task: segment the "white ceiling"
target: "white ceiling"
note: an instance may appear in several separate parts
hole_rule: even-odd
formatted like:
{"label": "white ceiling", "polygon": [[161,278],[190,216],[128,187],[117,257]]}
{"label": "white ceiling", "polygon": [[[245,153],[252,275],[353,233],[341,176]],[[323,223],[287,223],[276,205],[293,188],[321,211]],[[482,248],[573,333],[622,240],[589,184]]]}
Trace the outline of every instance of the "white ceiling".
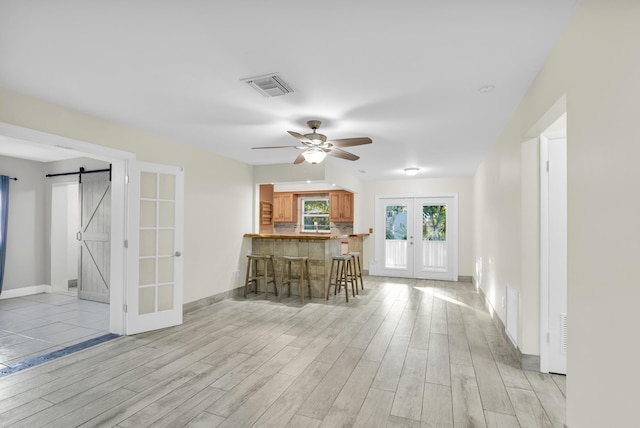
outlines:
{"label": "white ceiling", "polygon": [[[578,0],[469,0],[323,1],[289,0],[184,1],[172,0],[103,1],[69,0],[0,0],[0,86],[114,121],[124,123],[254,165],[293,162],[298,153],[294,149],[254,150],[250,147],[297,144],[286,130],[306,133],[306,120],[322,119],[321,132],[332,138],[370,136],[374,144],[348,149],[362,158],[356,162],[330,158],[366,180],[400,178],[404,167],[420,167],[418,178],[472,175],[527,90],[574,11]],[[275,98],[264,98],[239,79],[278,71],[296,92]],[[478,89],[488,84],[495,90],[482,94]]]}

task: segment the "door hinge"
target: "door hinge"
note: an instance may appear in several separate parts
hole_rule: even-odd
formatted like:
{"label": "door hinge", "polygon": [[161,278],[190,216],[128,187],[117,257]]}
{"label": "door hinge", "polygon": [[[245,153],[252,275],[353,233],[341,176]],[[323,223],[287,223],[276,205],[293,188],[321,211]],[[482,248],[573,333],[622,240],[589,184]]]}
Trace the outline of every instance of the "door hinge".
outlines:
{"label": "door hinge", "polygon": [[124,240],[124,248],[128,248],[128,240]]}
{"label": "door hinge", "polygon": [[129,176],[127,175],[126,174],[124,178],[125,184],[129,184]]}
{"label": "door hinge", "polygon": [[546,171],[549,172],[549,161],[546,161]]}
{"label": "door hinge", "polygon": [[126,312],[127,314],[128,310],[127,304],[123,304],[123,310],[125,314]]}
{"label": "door hinge", "polygon": [[547,337],[547,343],[550,343],[550,334],[548,331],[546,335]]}

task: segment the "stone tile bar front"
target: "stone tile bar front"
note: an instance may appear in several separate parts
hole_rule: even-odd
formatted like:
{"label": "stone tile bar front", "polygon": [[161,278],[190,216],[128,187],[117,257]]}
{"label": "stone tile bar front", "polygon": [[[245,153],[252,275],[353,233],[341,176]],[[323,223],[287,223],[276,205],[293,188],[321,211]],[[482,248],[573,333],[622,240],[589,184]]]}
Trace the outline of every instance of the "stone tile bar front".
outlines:
{"label": "stone tile bar front", "polygon": [[[280,288],[282,282],[283,256],[309,256],[309,264],[312,294],[313,299],[324,298],[324,291],[328,278],[332,257],[341,254],[341,242],[350,239],[349,235],[278,235],[256,234],[245,234],[244,238],[252,238],[251,254],[270,254],[274,256],[275,260],[276,279]],[[292,287],[291,293],[298,295],[298,287]]]}

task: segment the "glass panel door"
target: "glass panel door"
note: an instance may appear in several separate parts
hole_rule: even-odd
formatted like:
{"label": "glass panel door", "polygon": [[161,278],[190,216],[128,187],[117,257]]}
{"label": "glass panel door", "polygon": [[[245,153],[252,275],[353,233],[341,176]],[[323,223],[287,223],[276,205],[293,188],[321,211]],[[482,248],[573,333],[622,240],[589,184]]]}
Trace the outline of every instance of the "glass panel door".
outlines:
{"label": "glass panel door", "polygon": [[421,238],[417,244],[416,258],[417,276],[426,276],[436,279],[450,279],[449,269],[452,265],[450,245],[447,227],[448,223],[447,212],[448,201],[446,199],[434,198],[427,199],[417,199],[416,204],[419,208],[420,214],[417,220]]}
{"label": "glass panel door", "polygon": [[406,277],[411,276],[413,267],[413,231],[412,233],[413,222],[410,221],[413,207],[412,201],[399,199],[384,199],[382,206],[382,213],[381,220],[383,220],[384,236],[379,235],[378,243],[377,247],[381,248],[383,253],[380,262],[381,275]]}
{"label": "glass panel door", "polygon": [[127,334],[131,334],[182,324],[182,253],[183,231],[183,173],[181,168],[137,162],[130,176],[130,191],[131,221],[129,232],[136,235],[138,239],[130,239],[129,258],[130,263],[127,296]]}
{"label": "glass panel door", "polygon": [[457,280],[457,208],[456,197],[445,197],[411,198],[379,198],[377,205],[375,255],[375,260],[371,268],[372,274],[377,275],[448,280]]}

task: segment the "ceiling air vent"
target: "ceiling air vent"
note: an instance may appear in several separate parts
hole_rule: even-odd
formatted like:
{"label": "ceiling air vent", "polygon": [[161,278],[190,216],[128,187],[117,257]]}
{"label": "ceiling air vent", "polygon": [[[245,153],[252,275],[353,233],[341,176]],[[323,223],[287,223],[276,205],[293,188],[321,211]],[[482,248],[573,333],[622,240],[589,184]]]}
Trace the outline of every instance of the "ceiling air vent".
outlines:
{"label": "ceiling air vent", "polygon": [[284,95],[291,92],[294,92],[292,88],[276,73],[275,73],[265,75],[247,78],[241,80],[253,88],[265,97],[272,97]]}

